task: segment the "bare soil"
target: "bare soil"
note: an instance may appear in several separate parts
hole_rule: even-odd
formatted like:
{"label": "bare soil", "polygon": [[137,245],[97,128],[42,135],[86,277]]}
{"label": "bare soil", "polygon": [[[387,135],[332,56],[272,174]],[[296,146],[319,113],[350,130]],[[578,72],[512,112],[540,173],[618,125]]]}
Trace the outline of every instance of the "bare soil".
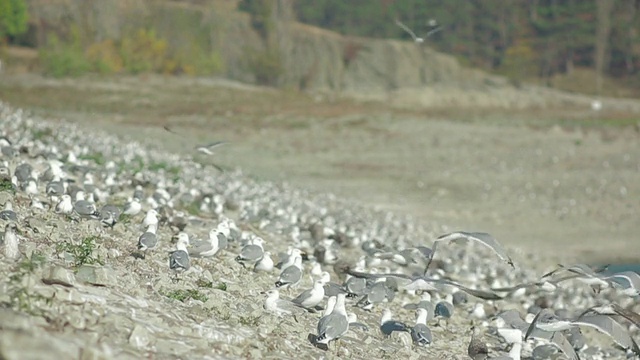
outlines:
{"label": "bare soil", "polygon": [[[548,254],[551,261],[570,259],[593,262],[637,262],[640,254],[637,244],[640,184],[640,147],[637,115],[619,110],[594,112],[587,108],[535,108],[522,105],[520,110],[483,110],[437,107],[418,110],[393,108],[381,102],[363,102],[254,87],[225,81],[159,77],[91,78],[56,80],[30,75],[0,77],[0,99],[40,114],[103,129],[152,146],[195,155],[193,145],[218,140],[229,141],[213,158],[201,157],[203,162],[213,162],[225,168],[241,168],[256,178],[283,181],[322,192],[331,192],[356,202],[411,215],[441,231],[460,229],[490,232],[508,247]],[[182,135],[176,135],[163,130],[165,124]]]}

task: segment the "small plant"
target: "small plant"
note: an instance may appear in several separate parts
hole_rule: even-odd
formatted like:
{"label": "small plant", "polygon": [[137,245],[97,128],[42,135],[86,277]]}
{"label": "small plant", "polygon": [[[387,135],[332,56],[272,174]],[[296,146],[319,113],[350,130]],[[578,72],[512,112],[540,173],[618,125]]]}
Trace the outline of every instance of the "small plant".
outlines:
{"label": "small plant", "polygon": [[18,311],[22,311],[31,315],[41,315],[43,310],[34,308],[34,302],[44,300],[48,305],[51,301],[51,299],[38,294],[31,294],[28,284],[24,284],[24,278],[32,274],[45,263],[46,259],[41,252],[34,251],[31,256],[23,260],[17,264],[14,270],[8,278],[9,282],[8,287],[9,301],[7,305]]}
{"label": "small plant", "polygon": [[51,128],[45,128],[43,129],[39,129],[33,130],[33,134],[32,132],[33,138],[34,140],[38,140],[42,139],[46,137],[49,137],[54,134]]}
{"label": "small plant", "polygon": [[201,288],[213,288],[213,282],[202,279],[198,279],[196,282],[196,285]]}
{"label": "small plant", "polygon": [[260,322],[261,316],[240,316],[238,320],[240,324],[247,326],[253,327],[257,327],[258,326]]}
{"label": "small plant", "polygon": [[191,203],[185,207],[185,210],[191,215],[197,216],[200,214],[200,210],[199,206],[197,202],[193,202]]}
{"label": "small plant", "polygon": [[81,155],[78,157],[79,159],[92,161],[98,165],[103,165],[106,163],[106,159],[102,153],[92,153],[94,154],[89,154]]}
{"label": "small plant", "polygon": [[198,300],[200,301],[205,302],[209,299],[206,295],[195,289],[181,290],[175,290],[164,294],[166,297],[183,302],[184,302],[190,299]]}
{"label": "small plant", "polygon": [[85,264],[98,264],[103,265],[103,262],[97,257],[93,257],[93,252],[95,248],[95,241],[99,238],[96,236],[90,236],[83,239],[80,244],[76,245],[68,242],[63,243],[59,243],[56,247],[56,252],[66,252],[72,255],[74,259],[74,267],[77,268]]}
{"label": "small plant", "polygon": [[220,282],[215,288],[219,290],[226,291],[227,291],[227,284],[224,282]]}
{"label": "small plant", "polygon": [[2,179],[0,179],[0,192],[8,192],[15,193],[15,189],[10,179],[4,178]]}

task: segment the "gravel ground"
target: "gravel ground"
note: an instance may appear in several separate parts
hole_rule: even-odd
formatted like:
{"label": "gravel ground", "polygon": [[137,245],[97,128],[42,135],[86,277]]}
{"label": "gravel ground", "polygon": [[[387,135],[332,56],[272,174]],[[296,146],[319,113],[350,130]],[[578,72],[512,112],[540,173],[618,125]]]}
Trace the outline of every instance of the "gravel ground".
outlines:
{"label": "gravel ground", "polygon": [[[193,268],[174,283],[168,267],[168,256],[175,232],[166,224],[159,229],[160,246],[143,260],[132,256],[140,229],[142,214],[105,229],[98,221],[77,219],[30,207],[30,196],[20,190],[0,192],[0,203],[12,202],[18,215],[21,260],[0,262],[2,277],[0,301],[5,304],[0,313],[0,357],[10,359],[53,357],[74,358],[300,358],[402,358],[465,359],[471,323],[482,324],[487,318],[474,318],[469,314],[477,299],[459,307],[449,322],[440,326],[432,324],[434,343],[427,349],[414,348],[405,334],[384,340],[377,329],[382,305],[369,312],[348,306],[371,331],[350,330],[338,349],[326,352],[311,345],[307,338],[314,333],[318,315],[310,313],[294,318],[279,318],[263,311],[263,292],[272,287],[276,274],[255,274],[232,261],[239,250],[235,243],[212,260],[194,260]],[[295,227],[307,235],[310,225],[321,219],[326,227],[349,230],[350,236],[361,240],[375,238],[399,248],[418,245],[437,236],[443,227],[435,222],[423,227],[410,217],[351,203],[348,199],[304,190],[290,185],[253,180],[237,171],[220,174],[215,168],[195,162],[189,157],[153,150],[132,141],[125,142],[97,130],[88,132],[75,125],[32,118],[3,104],[0,108],[0,121],[7,137],[23,150],[10,162],[11,167],[26,161],[43,175],[47,167],[46,156],[65,160],[71,177],[80,182],[86,181],[82,174],[88,170],[94,175],[96,186],[111,195],[98,202],[123,206],[136,184],[142,184],[148,196],[163,182],[173,196],[175,208],[191,212],[190,222],[186,230],[192,236],[203,237],[216,225],[220,214],[213,210],[201,211],[191,190],[219,195],[224,215],[234,219],[240,229],[263,237],[274,254],[286,250]],[[535,279],[539,272],[541,259],[508,246],[517,267],[515,272],[481,248],[441,250],[442,267],[450,277],[473,287],[486,288],[500,278],[511,284]],[[521,298],[496,301],[490,308],[526,308],[536,301],[545,301],[557,308],[565,307],[577,311],[595,302],[593,294],[582,286],[569,286],[551,295],[532,293]],[[417,300],[416,296],[402,293],[397,300],[387,305],[399,320],[413,323],[413,313],[401,308],[402,303]],[[358,248],[340,248],[339,258],[354,263],[362,253]],[[604,353],[596,346],[591,350],[612,358],[624,356],[607,342],[596,341],[606,347]],[[493,352],[498,355],[503,347],[494,337],[487,337]],[[612,292],[606,292],[599,296],[625,303],[629,301]],[[37,197],[45,203],[44,185],[40,183]],[[311,286],[311,279],[306,275],[300,290]],[[293,297],[298,291],[284,291],[283,297]],[[75,164],[67,157],[72,151],[78,159]],[[115,184],[106,185],[110,173]],[[525,355],[532,350],[525,346]]]}

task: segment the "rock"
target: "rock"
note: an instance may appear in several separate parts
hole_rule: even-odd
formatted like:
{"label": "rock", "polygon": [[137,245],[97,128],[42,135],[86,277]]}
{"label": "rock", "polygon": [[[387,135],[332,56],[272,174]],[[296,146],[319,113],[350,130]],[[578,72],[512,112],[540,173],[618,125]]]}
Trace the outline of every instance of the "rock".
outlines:
{"label": "rock", "polygon": [[85,265],[87,264],[81,266],[77,269],[76,278],[81,281],[94,285],[101,286],[113,286],[117,284],[117,278],[115,272],[111,269],[107,267],[103,266],[93,265]]}
{"label": "rock", "polygon": [[72,342],[48,335],[45,331],[32,332],[28,337],[23,331],[8,330],[0,332],[0,359],[7,360],[42,359],[48,358],[67,359],[73,359],[77,358],[79,351],[78,347]]}
{"label": "rock", "polygon": [[143,326],[137,324],[134,328],[129,337],[129,344],[139,349],[144,349],[148,348],[152,341],[152,337],[148,330]]}
{"label": "rock", "polygon": [[76,282],[75,276],[73,272],[61,266],[51,266],[46,274],[47,274],[42,280],[45,284],[50,285],[62,285],[68,287],[72,287]]}

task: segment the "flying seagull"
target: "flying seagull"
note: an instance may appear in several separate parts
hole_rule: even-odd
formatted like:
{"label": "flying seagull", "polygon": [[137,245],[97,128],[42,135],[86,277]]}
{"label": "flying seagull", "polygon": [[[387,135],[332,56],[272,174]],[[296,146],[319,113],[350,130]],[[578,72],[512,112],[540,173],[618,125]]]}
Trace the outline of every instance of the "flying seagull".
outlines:
{"label": "flying seagull", "polygon": [[416,44],[420,44],[424,43],[424,39],[429,37],[435,33],[441,31],[442,27],[436,25],[437,27],[431,30],[426,34],[425,38],[419,37],[408,27],[399,20],[397,18],[395,21],[396,25],[403,29],[406,32],[411,36]]}
{"label": "flying seagull", "polygon": [[578,318],[581,318],[586,315],[591,315],[595,314],[602,315],[618,315],[628,320],[636,326],[640,328],[640,314],[630,310],[624,308],[617,304],[613,303],[611,304],[601,305],[597,305],[589,308],[582,313]]}
{"label": "flying seagull", "polygon": [[194,149],[198,151],[207,155],[212,155],[215,153],[211,150],[222,145],[227,144],[227,142],[223,141],[217,141],[207,144],[197,145]]}
{"label": "flying seagull", "polygon": [[434,242],[430,258],[425,269],[426,272],[437,250],[439,243],[446,242],[473,241],[480,243],[494,251],[499,258],[509,264],[513,268],[515,268],[514,263],[508,255],[503,247],[494,237],[487,233],[479,232],[469,232],[459,231],[439,236]]}
{"label": "flying seagull", "polygon": [[629,334],[626,328],[608,315],[586,315],[580,317],[572,323],[576,325],[591,327],[602,333],[607,335],[613,339],[613,341],[622,347],[627,350],[631,350],[638,356],[640,356],[640,349],[635,341]]}
{"label": "flying seagull", "polygon": [[424,276],[415,276],[399,273],[382,273],[376,274],[360,272],[346,268],[345,272],[353,277],[369,279],[374,279],[390,277],[408,280],[412,281],[407,285],[403,287],[408,290],[436,291],[440,290],[431,284],[436,284],[453,286],[475,297],[485,300],[502,300],[504,297],[490,291],[472,289],[452,281],[444,279],[437,279]]}

